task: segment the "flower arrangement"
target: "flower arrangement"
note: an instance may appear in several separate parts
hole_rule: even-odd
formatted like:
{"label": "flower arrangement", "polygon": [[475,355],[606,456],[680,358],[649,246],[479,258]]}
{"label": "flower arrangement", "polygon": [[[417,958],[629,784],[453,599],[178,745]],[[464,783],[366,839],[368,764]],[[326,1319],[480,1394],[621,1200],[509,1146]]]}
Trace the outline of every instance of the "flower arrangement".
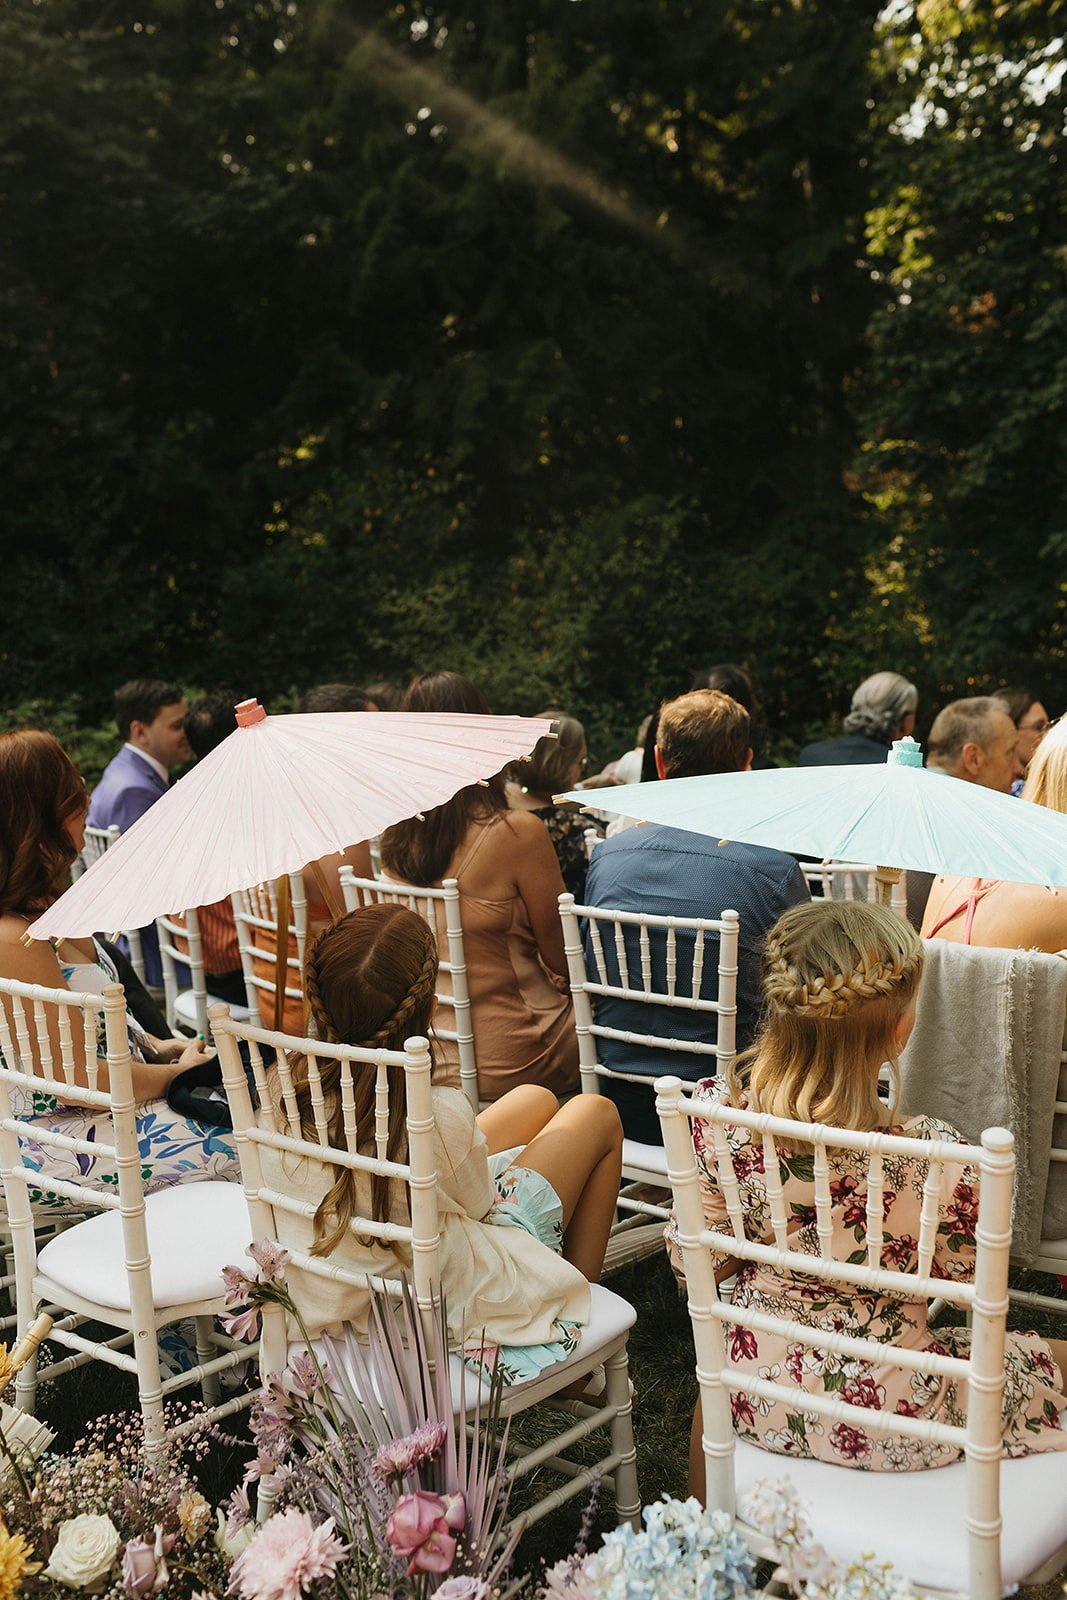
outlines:
{"label": "flower arrangement", "polygon": [[[196,1485],[195,1470],[210,1444],[197,1432],[169,1443],[151,1464],[145,1455],[140,1413],[97,1418],[70,1455],[32,1454],[52,1437],[35,1431],[24,1413],[14,1412],[0,1426],[0,1444],[13,1468],[3,1483],[0,1523],[0,1600],[21,1596],[65,1600],[74,1594],[93,1594],[106,1600],[153,1595],[165,1589],[175,1597],[223,1595],[229,1580],[233,1554],[219,1532],[216,1513]],[[32,1444],[18,1442],[28,1432]]]}
{"label": "flower arrangement", "polygon": [[[636,1531],[626,1525],[606,1533],[601,1549],[556,1564],[547,1575],[540,1600],[755,1600],[769,1592],[757,1583],[756,1563],[732,1518],[723,1511],[703,1509],[695,1499],[680,1502],[667,1498],[643,1509],[643,1529]],[[743,1520],[773,1541],[783,1558],[771,1581],[801,1600],[916,1600],[911,1586],[888,1565],[869,1560],[842,1566],[813,1540],[797,1494],[789,1482],[759,1482],[743,1500],[740,1509]]]}
{"label": "flower arrangement", "polygon": [[302,1571],[307,1583],[329,1577],[338,1595],[385,1600],[441,1596],[443,1600],[479,1600],[509,1592],[507,1569],[516,1540],[504,1535],[507,1500],[505,1470],[506,1428],[498,1438],[500,1379],[491,1384],[488,1404],[475,1403],[469,1422],[465,1402],[453,1410],[445,1307],[420,1313],[406,1284],[400,1286],[399,1306],[383,1294],[374,1297],[366,1347],[347,1334],[341,1342],[324,1335],[315,1350],[283,1279],[288,1253],[266,1240],[249,1247],[257,1273],[227,1267],[228,1331],[238,1337],[255,1338],[263,1307],[285,1313],[302,1333],[307,1352],[291,1359],[281,1377],[272,1378],[251,1419],[257,1454],[231,1504],[230,1528],[236,1530],[249,1516],[248,1486],[255,1481],[285,1508],[264,1522],[234,1566],[232,1589],[244,1600],[296,1600],[303,1587],[271,1588],[264,1577],[290,1548],[276,1526],[284,1516],[307,1518],[329,1542],[308,1552]]}
{"label": "flower arrangement", "polygon": [[[139,1415],[101,1418],[65,1458],[47,1454],[52,1435],[35,1420],[5,1405],[0,1416],[0,1600],[66,1600],[75,1593],[106,1600],[384,1600],[686,1600],[754,1600],[764,1595],[751,1552],[728,1514],[666,1498],[645,1508],[640,1530],[625,1526],[608,1531],[599,1550],[586,1554],[594,1508],[588,1510],[576,1554],[549,1570],[541,1584],[509,1575],[515,1539],[506,1536],[505,1434],[498,1438],[500,1383],[493,1381],[487,1403],[453,1413],[444,1307],[421,1313],[404,1285],[398,1307],[382,1295],[374,1299],[368,1345],[325,1337],[272,1380],[250,1417],[256,1454],[225,1512],[212,1506],[197,1487],[196,1471],[211,1445],[206,1431],[186,1430],[149,1463]],[[772,1583],[801,1600],[914,1600],[912,1588],[888,1567],[871,1560],[842,1566],[814,1542],[798,1498],[790,1483],[759,1483],[741,1504],[742,1519],[772,1540],[782,1559]],[[231,1331],[253,1339],[262,1313],[289,1315],[307,1336],[284,1281],[287,1256],[278,1246],[262,1241],[249,1248],[257,1270],[226,1269]],[[11,1355],[0,1345],[0,1397],[51,1325],[44,1316]],[[252,1522],[250,1489],[259,1494],[262,1521]]]}

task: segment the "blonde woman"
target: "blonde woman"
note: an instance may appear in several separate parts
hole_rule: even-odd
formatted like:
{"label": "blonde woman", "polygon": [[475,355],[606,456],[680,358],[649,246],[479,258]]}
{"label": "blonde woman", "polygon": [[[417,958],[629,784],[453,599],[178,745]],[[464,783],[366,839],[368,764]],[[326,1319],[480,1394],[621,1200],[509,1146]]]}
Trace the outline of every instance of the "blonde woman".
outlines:
{"label": "blonde woman", "polygon": [[[856,902],[818,901],[791,909],[770,929],[762,961],[768,1017],[753,1049],[740,1057],[726,1079],[708,1079],[699,1087],[709,1098],[782,1117],[861,1131],[884,1128],[916,1138],[964,1142],[956,1130],[930,1117],[900,1118],[878,1098],[879,1068],[899,1052],[911,1031],[923,960],[922,944],[911,926],[883,907]],[[971,1335],[965,1326],[929,1328],[927,1302],[816,1281],[747,1262],[738,1269],[733,1304],[912,1349],[967,1355]],[[755,1374],[765,1370],[809,1393],[833,1394],[865,1409],[962,1422],[961,1403],[954,1380],[886,1368],[737,1327],[728,1334],[730,1363]],[[820,1422],[779,1403],[754,1403],[742,1390],[731,1397],[738,1435],[767,1450],[875,1471],[911,1471],[946,1465],[959,1458],[952,1446],[891,1437],[843,1423]],[[1007,1336],[1003,1439],[1008,1457],[1067,1447],[1062,1421],[1067,1345],[1014,1331]],[[978,1174],[964,1163],[944,1165],[932,1272],[951,1278],[967,1277],[974,1266]],[[883,1265],[904,1273],[915,1269],[925,1163],[885,1157]],[[832,1254],[845,1260],[866,1242],[866,1155],[831,1150]],[[761,1141],[744,1128],[727,1128],[749,1239],[773,1245]],[[819,1255],[811,1147],[779,1147],[791,1246]],[[712,1227],[730,1227],[715,1162],[699,1121],[692,1127],[706,1215]],[[692,1493],[702,1494],[703,1472],[698,1401],[690,1468]],[[667,1241],[676,1269],[681,1261],[671,1224]]]}
{"label": "blonde woman", "polygon": [[[998,880],[941,876],[934,879],[922,924],[922,936],[984,947],[1035,949],[1053,954],[1067,947],[1067,887],[1053,889]],[[1067,720],[1055,723],[1034,752],[1021,798],[1067,814]]]}

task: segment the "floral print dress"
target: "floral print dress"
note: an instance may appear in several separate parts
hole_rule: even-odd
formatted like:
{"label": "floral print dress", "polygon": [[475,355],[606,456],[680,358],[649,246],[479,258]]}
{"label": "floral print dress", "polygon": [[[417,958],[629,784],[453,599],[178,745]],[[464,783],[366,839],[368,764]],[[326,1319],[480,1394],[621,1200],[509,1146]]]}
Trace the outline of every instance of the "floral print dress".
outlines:
{"label": "floral print dress", "polygon": [[[878,1366],[777,1336],[736,1327],[725,1330],[730,1364],[767,1380],[794,1384],[812,1394],[832,1393],[855,1406],[964,1425],[966,1385],[942,1376]],[[927,1302],[827,1283],[748,1262],[738,1272],[732,1303],[793,1319],[808,1326],[957,1357],[969,1355],[970,1333],[965,1326],[929,1328]],[[806,1416],[780,1404],[738,1391],[730,1397],[737,1435],[772,1452],[879,1471],[910,1471],[952,1464],[962,1453],[951,1445],[888,1436],[827,1418]],[[1065,1447],[1063,1381],[1046,1344],[1036,1333],[1007,1333],[1003,1411],[1004,1453],[1010,1457]],[[974,1268],[978,1173],[963,1163],[944,1163],[932,1277],[968,1279]],[[925,1162],[883,1156],[884,1269],[915,1271]],[[830,1151],[834,1258],[866,1260],[866,1157],[863,1152]],[[726,1126],[749,1239],[774,1245],[761,1139],[745,1128]],[[791,1247],[818,1256],[813,1157],[806,1147],[797,1154],[778,1148]],[[700,1121],[693,1121],[693,1135],[707,1223],[724,1232],[731,1231],[710,1135]],[[962,1135],[944,1123],[924,1115],[887,1130],[912,1137],[962,1143]],[[696,1091],[720,1102],[728,1097],[724,1081],[704,1079]],[[680,1276],[682,1265],[673,1219],[667,1230],[668,1251]]]}
{"label": "floral print dress", "polygon": [[[139,1104],[136,1121],[142,1176],[146,1193],[184,1181],[219,1179],[239,1182],[239,1169],[232,1137],[176,1113],[164,1098]],[[114,1162],[44,1144],[32,1138],[35,1124],[90,1143],[111,1137],[109,1119],[78,1106],[66,1105],[47,1092],[27,1092],[12,1086],[9,1091],[13,1114],[27,1126],[20,1142],[23,1165],[35,1171],[48,1170],[50,1176],[98,1189],[118,1191]],[[60,957],[60,970],[69,988],[78,992],[102,993],[105,986],[119,980],[107,954],[96,944],[97,962],[72,963]],[[80,1209],[76,1201],[29,1187],[33,1210],[51,1214]],[[127,1027],[133,1060],[143,1060],[143,1034],[128,1012]]]}

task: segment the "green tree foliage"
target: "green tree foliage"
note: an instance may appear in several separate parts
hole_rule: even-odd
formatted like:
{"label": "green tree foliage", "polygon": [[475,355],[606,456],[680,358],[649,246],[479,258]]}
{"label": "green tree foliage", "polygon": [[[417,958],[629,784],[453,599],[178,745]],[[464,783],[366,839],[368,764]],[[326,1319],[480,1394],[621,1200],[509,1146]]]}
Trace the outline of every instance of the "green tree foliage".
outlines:
{"label": "green tree foliage", "polygon": [[[755,667],[785,739],[837,714],[853,681],[889,663],[947,683],[1059,622],[1053,569],[1063,518],[1030,462],[1052,457],[1054,364],[1063,348],[1052,287],[1061,213],[1035,162],[1054,117],[996,64],[1035,60],[1046,5],[927,7],[917,43],[902,9],[875,49],[879,5],[863,0],[468,0],[152,0],[9,0],[0,17],[5,116],[0,125],[0,270],[4,299],[0,450],[9,518],[0,663],[7,703],[72,696],[85,719],[102,718],[112,685],[134,672],[244,685],[267,697],[325,678],[365,679],[451,664],[481,680],[498,706],[533,711],[552,701],[584,713],[607,755],[660,694],[685,688],[695,667],[731,656]],[[985,43],[967,44],[989,108],[990,137],[958,139],[937,116],[911,141],[892,131],[916,98],[947,95],[949,64],[978,27]],[[1048,602],[1022,579],[1012,589],[995,542],[1012,510],[1023,516]],[[973,546],[996,581],[996,626],[982,637],[979,595],[956,628]],[[981,452],[966,431],[968,386],[1011,395],[1010,420],[978,405]],[[1020,108],[1014,132],[991,126],[1011,93]],[[869,247],[880,282],[864,257],[864,218],[876,183]]]}
{"label": "green tree foliage", "polygon": [[1058,707],[1067,689],[1064,651],[1067,596],[1067,293],[1067,202],[1062,139],[1066,101],[1063,37],[1067,8],[1061,0],[926,2],[894,6],[883,40],[868,250],[889,291],[872,324],[858,413],[865,440],[859,472],[884,545],[880,577],[912,624],[931,685],[971,693],[1008,678],[1035,683]]}

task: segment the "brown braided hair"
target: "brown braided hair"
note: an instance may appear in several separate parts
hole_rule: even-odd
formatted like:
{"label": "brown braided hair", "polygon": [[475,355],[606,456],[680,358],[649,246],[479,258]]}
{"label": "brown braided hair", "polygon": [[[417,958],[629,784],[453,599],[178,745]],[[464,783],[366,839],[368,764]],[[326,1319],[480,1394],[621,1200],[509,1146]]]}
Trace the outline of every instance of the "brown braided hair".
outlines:
{"label": "brown braided hair", "polygon": [[743,1093],[751,1106],[776,1116],[867,1131],[885,1123],[885,1109],[877,1093],[879,1069],[886,1060],[895,1063],[898,1029],[914,1002],[922,972],[923,948],[915,929],[886,907],[862,902],[818,900],[791,909],[768,931],[761,965],[768,1012],[754,1048],[736,1061],[728,1074],[733,1093]]}
{"label": "brown braided hair", "polygon": [[[364,906],[344,915],[321,932],[310,949],[305,964],[305,992],[318,1037],[329,1043],[344,1043],[368,1049],[401,1050],[407,1037],[429,1034],[439,959],[433,934],[421,917],[395,902]],[[348,1168],[339,1175],[315,1213],[313,1254],[328,1255],[346,1234],[358,1207],[358,1175]],[[390,1084],[386,1159],[401,1163],[407,1160],[406,1087],[402,1072],[395,1073]],[[319,1058],[319,1075],[326,1108],[330,1143],[344,1146],[339,1061]],[[376,1069],[353,1064],[354,1115],[359,1129],[374,1127]],[[293,1079],[304,1137],[316,1139],[306,1057],[293,1056]],[[371,1180],[371,1214],[376,1221],[393,1220],[389,1179],[375,1174]]]}

